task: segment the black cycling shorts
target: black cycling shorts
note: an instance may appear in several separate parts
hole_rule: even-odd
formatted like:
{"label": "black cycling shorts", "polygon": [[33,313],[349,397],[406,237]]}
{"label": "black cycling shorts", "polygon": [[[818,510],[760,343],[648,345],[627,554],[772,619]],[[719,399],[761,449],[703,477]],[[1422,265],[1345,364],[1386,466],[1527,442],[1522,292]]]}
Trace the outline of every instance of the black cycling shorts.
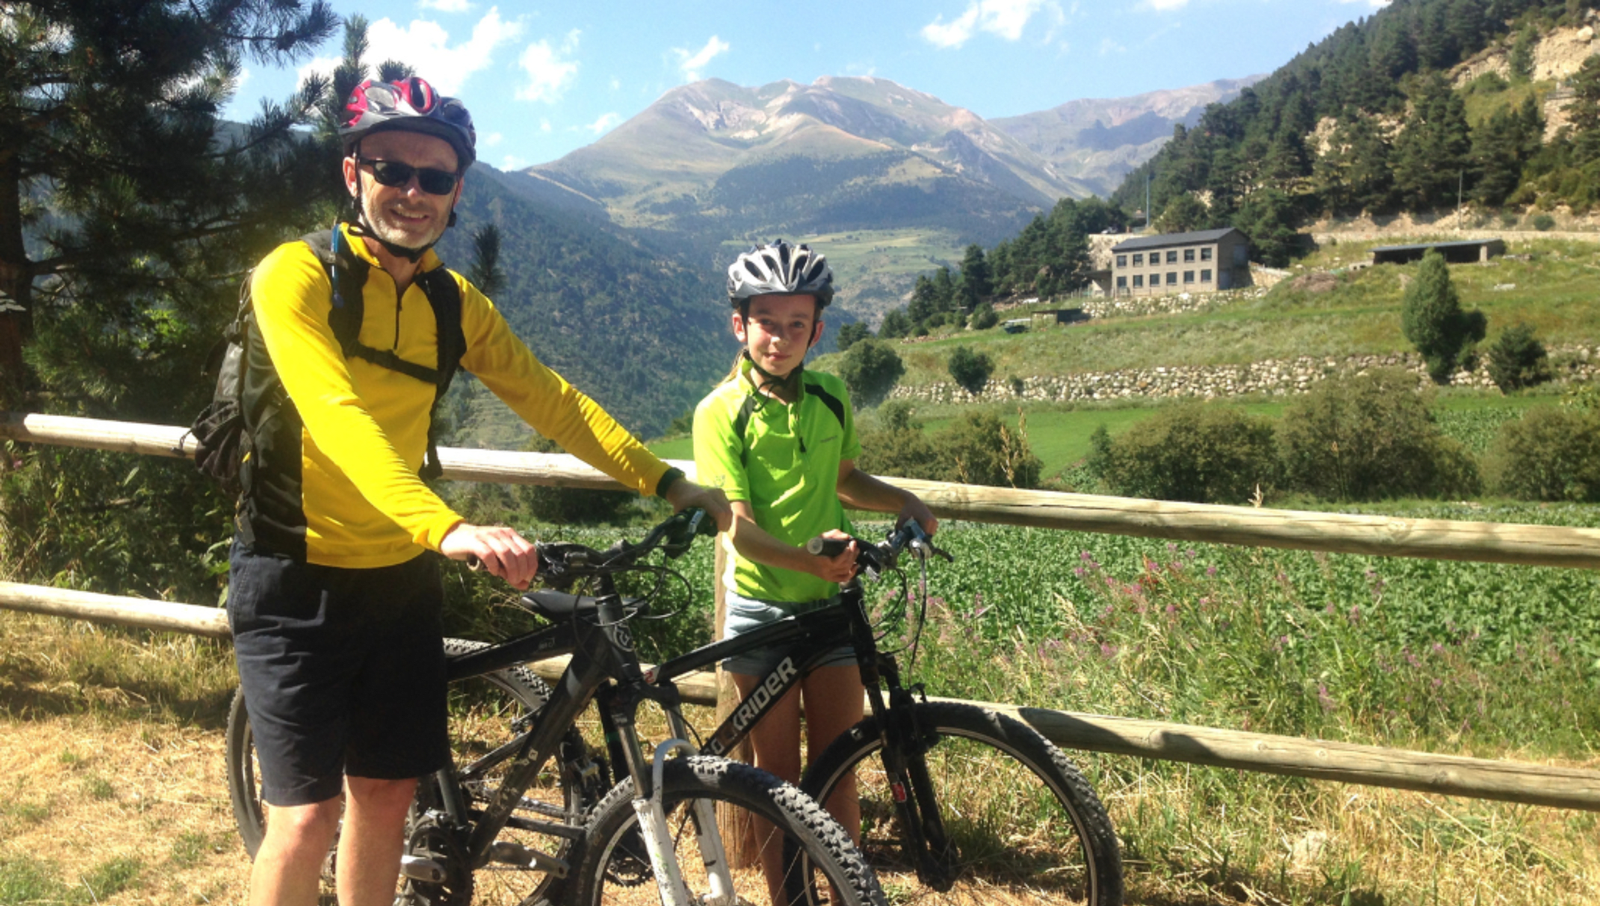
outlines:
{"label": "black cycling shorts", "polygon": [[239,672],[259,763],[263,798],[272,806],[294,806],[324,801],[340,795],[344,775],[380,779],[423,777],[448,763],[445,666],[440,619],[443,595],[436,559],[428,553],[394,567],[350,569],[304,564],[285,557],[253,551],[235,541],[227,606]]}

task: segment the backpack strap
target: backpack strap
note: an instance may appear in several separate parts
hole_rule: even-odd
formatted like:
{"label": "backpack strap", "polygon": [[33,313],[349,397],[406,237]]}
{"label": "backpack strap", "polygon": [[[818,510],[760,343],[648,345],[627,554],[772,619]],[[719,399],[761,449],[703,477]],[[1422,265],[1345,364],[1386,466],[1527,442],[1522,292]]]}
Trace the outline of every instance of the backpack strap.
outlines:
{"label": "backpack strap", "polygon": [[452,272],[442,266],[416,276],[416,282],[428,300],[435,316],[437,336],[437,362],[433,368],[402,359],[392,350],[379,350],[361,343],[358,338],[364,315],[363,290],[371,265],[349,251],[344,238],[336,226],[333,230],[309,233],[302,238],[328,270],[333,291],[330,325],[346,358],[358,358],[435,386],[435,397],[430,409],[427,450],[419,475],[427,481],[443,475],[437,452],[438,409],[467,350],[461,321],[462,307],[460,288]]}
{"label": "backpack strap", "polygon": [[418,275],[416,281],[423,291],[433,309],[436,325],[437,366],[435,370],[435,396],[430,411],[427,450],[423,466],[419,473],[424,480],[438,479],[443,473],[437,450],[437,439],[440,432],[438,411],[466,352],[466,342],[462,325],[462,299],[459,285],[453,273],[443,266]]}

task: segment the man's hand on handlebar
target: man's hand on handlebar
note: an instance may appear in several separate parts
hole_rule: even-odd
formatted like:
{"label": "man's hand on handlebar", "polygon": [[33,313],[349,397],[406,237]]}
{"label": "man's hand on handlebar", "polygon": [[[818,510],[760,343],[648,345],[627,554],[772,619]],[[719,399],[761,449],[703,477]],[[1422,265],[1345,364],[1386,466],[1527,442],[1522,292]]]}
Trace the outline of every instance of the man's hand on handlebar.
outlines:
{"label": "man's hand on handlebar", "polygon": [[907,494],[908,498],[902,506],[898,514],[895,525],[897,529],[908,520],[915,520],[927,535],[931,537],[936,533],[938,526],[938,520],[921,500],[915,496]]}
{"label": "man's hand on handlebar", "polygon": [[720,489],[704,487],[686,479],[681,479],[672,483],[666,492],[665,498],[677,512],[690,507],[698,507],[704,510],[714,521],[719,531],[728,531],[733,524],[733,510],[725,493]]}
{"label": "man's hand on handlebar", "polygon": [[819,537],[848,542],[844,550],[835,556],[813,555],[809,557],[812,573],[825,581],[840,584],[847,583],[856,573],[857,544],[851,536],[835,528],[824,533]]}
{"label": "man's hand on handlebar", "polygon": [[512,528],[504,526],[478,526],[463,522],[457,524],[441,541],[440,552],[451,559],[467,561],[475,558],[488,571],[518,589],[526,589],[538,572],[538,558],[533,544],[525,539]]}

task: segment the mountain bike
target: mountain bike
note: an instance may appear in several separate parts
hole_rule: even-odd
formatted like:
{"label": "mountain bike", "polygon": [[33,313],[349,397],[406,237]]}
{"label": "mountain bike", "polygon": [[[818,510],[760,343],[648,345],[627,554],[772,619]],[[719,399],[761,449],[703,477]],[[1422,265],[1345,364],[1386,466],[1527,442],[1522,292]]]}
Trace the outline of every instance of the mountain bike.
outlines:
{"label": "mountain bike", "polygon": [[[904,686],[895,653],[879,649],[880,637],[871,623],[861,578],[896,570],[902,553],[908,551],[922,564],[922,611],[907,645],[913,664],[926,606],[926,569],[929,556],[951,557],[936,547],[913,519],[877,544],[856,538],[858,576],[842,587],[838,603],[784,619],[660,664],[647,677],[658,685],[753,648],[777,646],[788,653],[700,748],[715,755],[728,754],[810,669],[845,644],[855,649],[871,713],[812,759],[799,784],[808,796],[824,804],[844,780],[858,773],[862,820],[860,847],[892,899],[925,904],[1082,902],[1098,906],[1121,904],[1123,888],[1120,851],[1110,820],[1090,784],[1058,748],[1025,723],[976,705],[927,699],[922,684]],[[809,553],[836,557],[850,542],[818,537],[807,544]],[[900,623],[910,605],[909,590],[902,581],[899,613],[888,622]]]}
{"label": "mountain bike", "polygon": [[[454,763],[421,781],[412,809],[396,902],[408,906],[464,906],[468,904],[607,903],[659,902],[667,906],[740,906],[765,900],[766,883],[758,868],[733,869],[725,856],[719,820],[741,827],[758,817],[778,830],[766,843],[787,853],[784,893],[794,903],[883,904],[882,891],[846,832],[800,790],[747,765],[701,754],[688,741],[675,687],[646,681],[634,649],[630,621],[649,615],[650,603],[678,573],[645,560],[656,549],[672,559],[685,553],[696,536],[716,531],[702,511],[688,510],[653,528],[637,545],[622,541],[603,551],[568,543],[539,543],[539,579],[551,590],[527,593],[521,603],[552,624],[496,644],[456,642],[449,645]],[[260,801],[247,716],[236,700],[228,747],[230,793],[246,848],[258,847],[269,812]],[[647,700],[663,707],[672,736],[645,755],[635,724],[638,707]],[[553,688],[541,684],[521,665],[562,655],[572,657]],[[605,744],[598,752],[577,732],[578,720],[592,699],[596,704]],[[655,575],[655,587],[640,599],[623,598],[614,581],[628,573]],[[614,765],[619,782],[607,790]]]}

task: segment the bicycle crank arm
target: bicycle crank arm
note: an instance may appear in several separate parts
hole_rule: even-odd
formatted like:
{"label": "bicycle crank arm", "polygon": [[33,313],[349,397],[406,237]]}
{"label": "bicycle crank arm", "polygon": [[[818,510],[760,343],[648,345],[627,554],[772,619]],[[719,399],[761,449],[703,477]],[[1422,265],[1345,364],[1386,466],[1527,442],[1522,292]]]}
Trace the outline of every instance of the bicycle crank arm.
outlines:
{"label": "bicycle crank arm", "polygon": [[401,858],[400,871],[401,876],[416,881],[431,883],[442,883],[445,879],[445,868],[439,861],[411,854],[403,854]]}
{"label": "bicycle crank arm", "polygon": [[523,868],[536,867],[558,878],[566,878],[569,870],[568,862],[511,841],[496,841],[491,846],[489,852],[489,861]]}

